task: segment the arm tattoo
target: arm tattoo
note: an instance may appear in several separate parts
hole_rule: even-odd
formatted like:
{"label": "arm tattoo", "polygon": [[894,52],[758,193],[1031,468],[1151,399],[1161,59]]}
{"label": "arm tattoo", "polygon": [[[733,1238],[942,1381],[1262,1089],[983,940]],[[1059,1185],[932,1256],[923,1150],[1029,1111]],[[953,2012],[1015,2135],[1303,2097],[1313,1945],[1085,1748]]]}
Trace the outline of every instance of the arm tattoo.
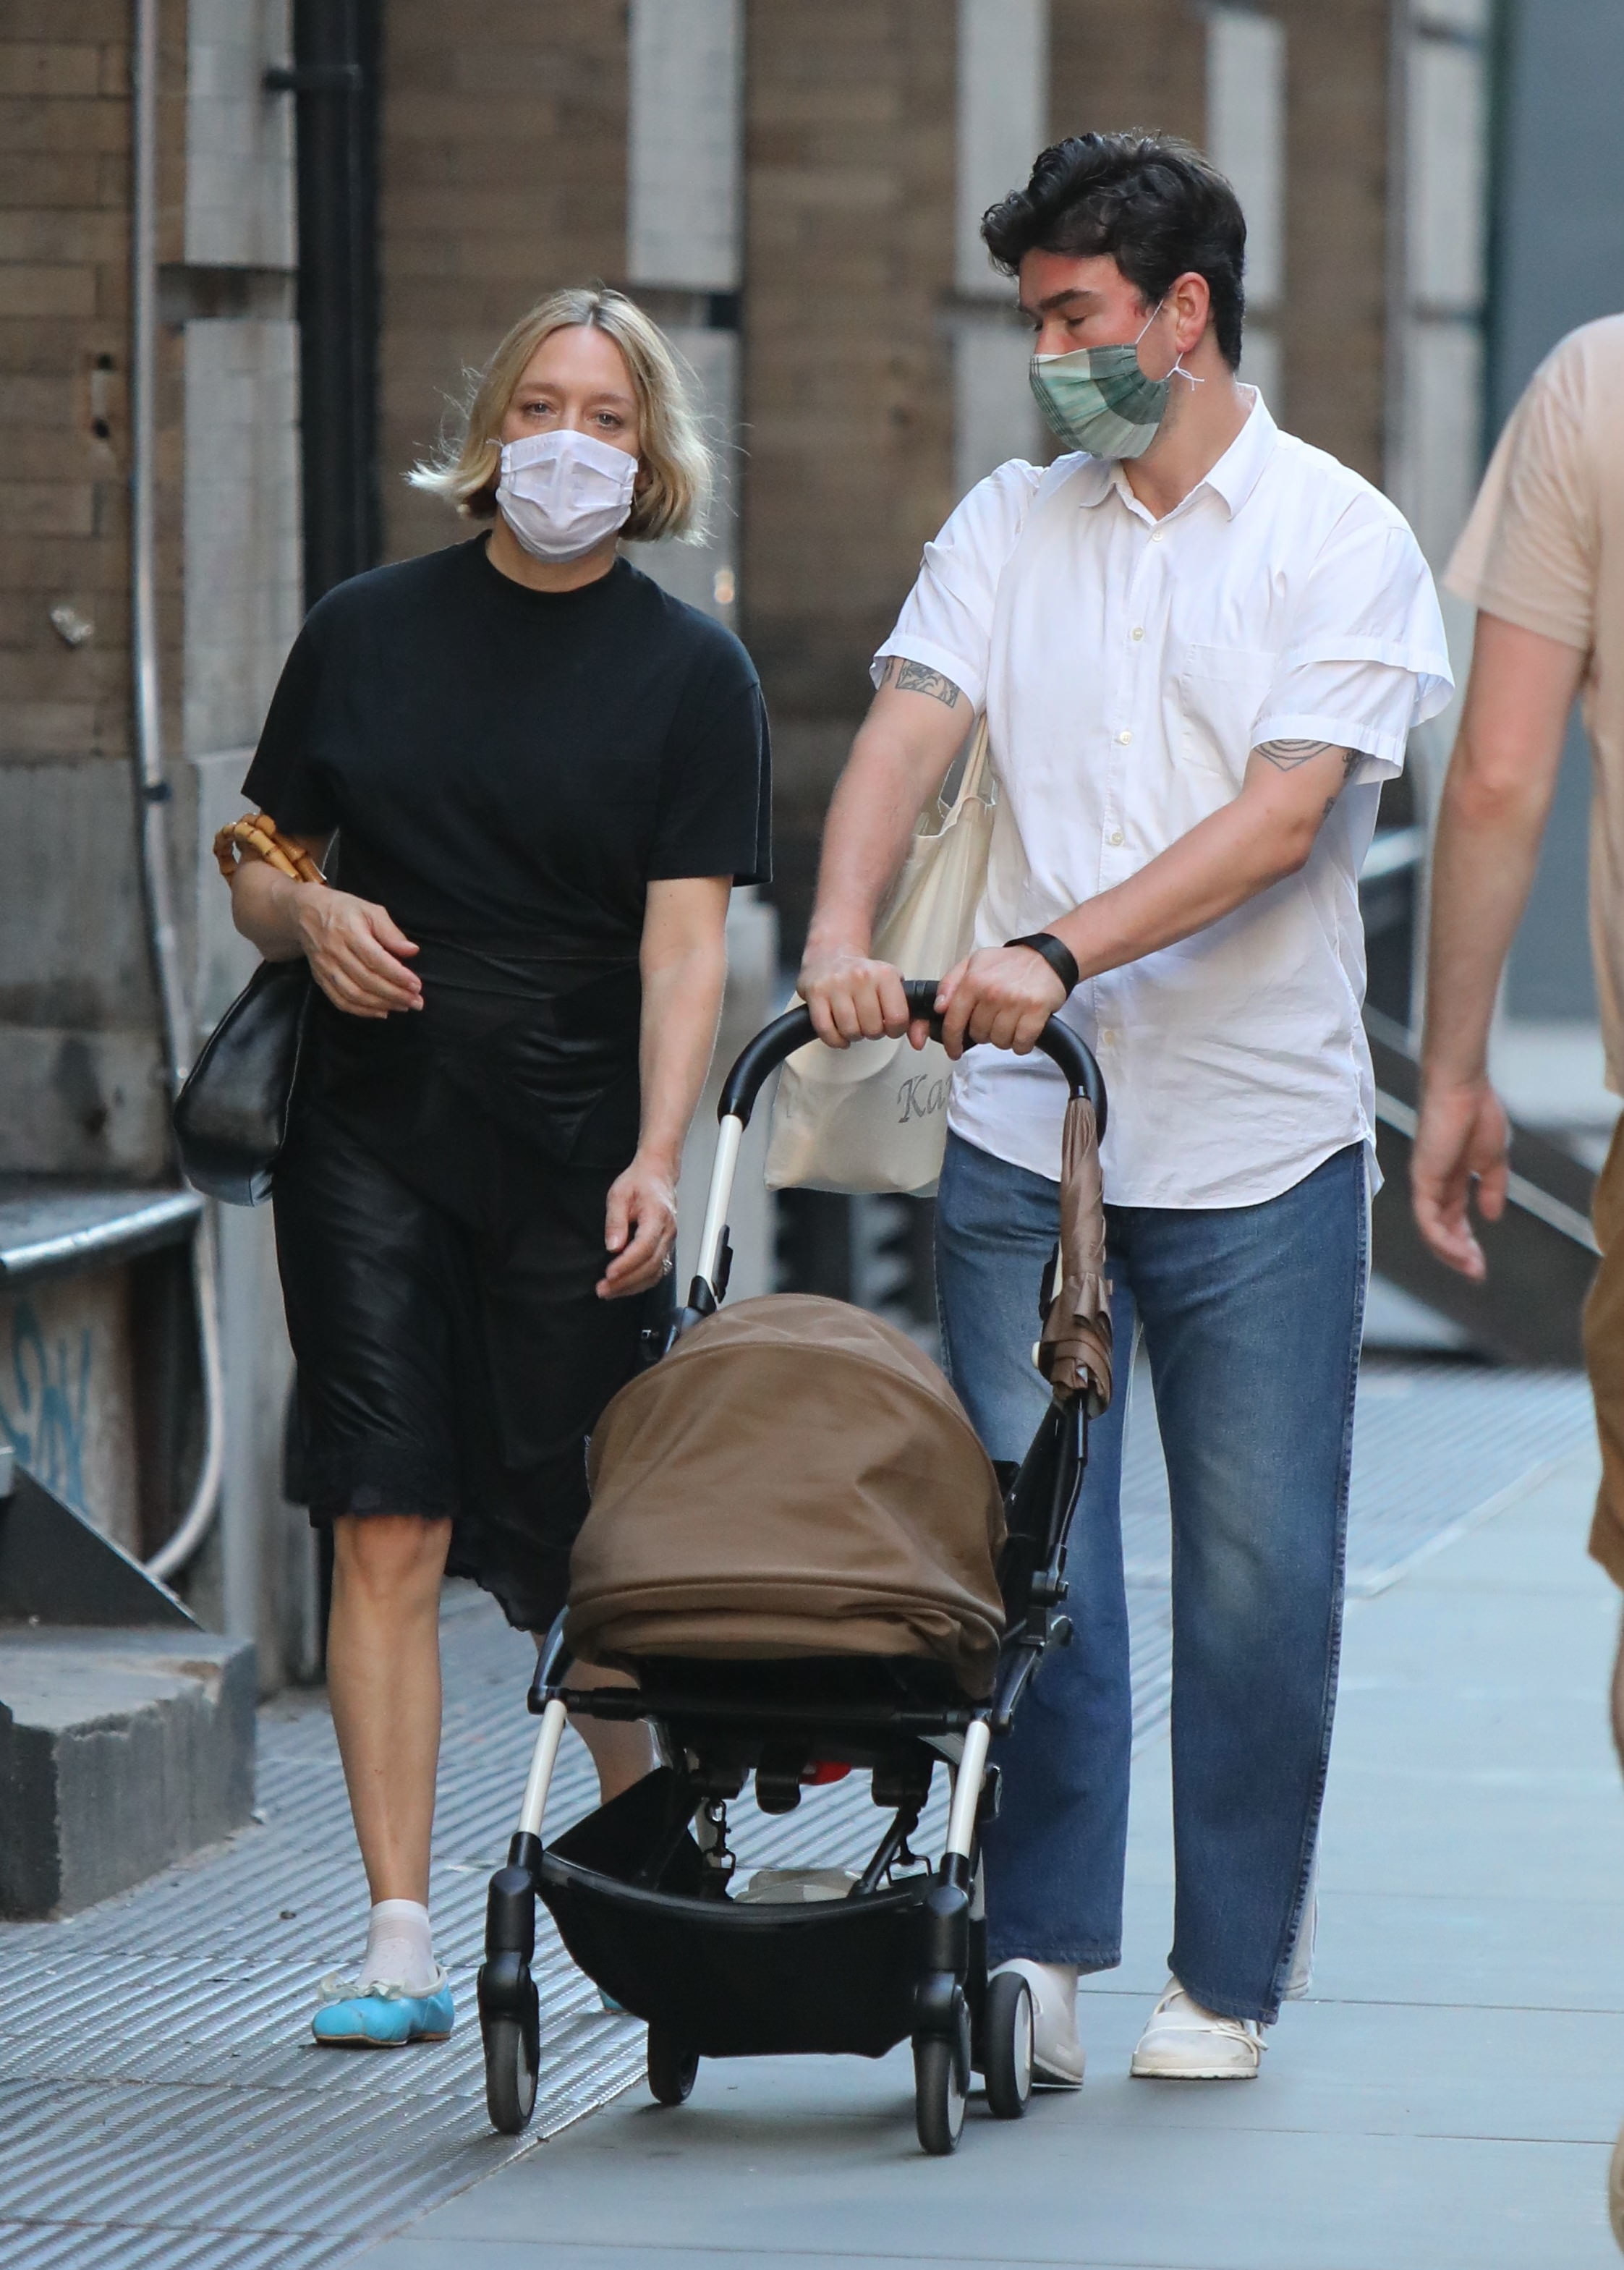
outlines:
{"label": "arm tattoo", "polygon": [[1283,772],[1289,772],[1323,754],[1328,753],[1336,745],[1315,739],[1282,738],[1258,745],[1256,753]]}
{"label": "arm tattoo", "polygon": [[[1279,739],[1257,746],[1256,753],[1283,772],[1294,770],[1302,764],[1337,749],[1338,745],[1309,739]],[[1363,757],[1361,751],[1343,747],[1338,751],[1343,760],[1343,777],[1338,790],[1326,798],[1322,813],[1321,826],[1334,809],[1341,788],[1346,786]]]}
{"label": "arm tattoo", "polygon": [[1321,826],[1334,809],[1341,788],[1346,787],[1362,758],[1362,752],[1352,749],[1345,749],[1340,752],[1343,760],[1343,777],[1338,790],[1326,799],[1323,809]]}
{"label": "arm tattoo", "polygon": [[894,683],[898,691],[912,691],[928,695],[950,709],[955,708],[963,698],[961,690],[944,673],[907,658],[894,656],[887,658],[880,680],[881,686]]}

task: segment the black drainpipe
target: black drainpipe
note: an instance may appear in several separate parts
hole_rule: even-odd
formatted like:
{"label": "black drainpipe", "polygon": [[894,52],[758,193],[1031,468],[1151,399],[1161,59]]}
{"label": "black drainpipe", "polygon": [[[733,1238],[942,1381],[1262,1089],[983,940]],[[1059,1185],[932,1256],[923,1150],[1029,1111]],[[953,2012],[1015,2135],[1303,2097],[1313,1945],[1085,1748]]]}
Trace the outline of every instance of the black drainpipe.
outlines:
{"label": "black drainpipe", "polygon": [[293,93],[297,105],[298,316],[300,322],[305,601],[311,605],[333,585],[375,564],[381,549],[376,437],[376,344],[378,320],[376,226],[380,0],[293,0],[293,67],[267,73],[267,88]]}

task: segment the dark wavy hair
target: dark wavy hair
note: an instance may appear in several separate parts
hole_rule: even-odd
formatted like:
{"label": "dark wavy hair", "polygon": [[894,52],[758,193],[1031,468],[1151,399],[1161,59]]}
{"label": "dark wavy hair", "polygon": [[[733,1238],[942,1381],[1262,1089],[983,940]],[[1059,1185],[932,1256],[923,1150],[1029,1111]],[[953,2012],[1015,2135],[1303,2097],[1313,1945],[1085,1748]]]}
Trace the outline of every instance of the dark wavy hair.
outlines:
{"label": "dark wavy hair", "polygon": [[1242,208],[1230,183],[1187,141],[1172,136],[1132,132],[1071,136],[1038,156],[1026,189],[1015,190],[984,213],[981,233],[996,265],[1013,276],[1026,253],[1036,249],[1074,256],[1110,256],[1148,307],[1155,307],[1183,272],[1200,273],[1209,286],[1216,343],[1232,369],[1240,366],[1244,308],[1242,278],[1246,231]]}

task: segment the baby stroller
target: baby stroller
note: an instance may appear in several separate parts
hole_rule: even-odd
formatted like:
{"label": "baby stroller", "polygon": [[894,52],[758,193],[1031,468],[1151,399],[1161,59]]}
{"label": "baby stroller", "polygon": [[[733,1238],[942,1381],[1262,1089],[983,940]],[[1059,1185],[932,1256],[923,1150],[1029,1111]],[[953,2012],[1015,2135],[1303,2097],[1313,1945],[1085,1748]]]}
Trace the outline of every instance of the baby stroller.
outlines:
{"label": "baby stroller", "polygon": [[[769,1295],[719,1314],[730,1261],[726,1218],[740,1142],[762,1084],[813,1032],[807,1011],[794,1009],[751,1042],[728,1076],[696,1276],[659,1354],[611,1404],[592,1440],[593,1505],[575,1551],[570,1608],[541,1654],[528,1703],[542,1720],[508,1863],[491,1880],[478,1999],[491,2123],[516,2134],[533,2113],[538,2060],[538,2005],[531,1972],[537,1897],[545,1900],[570,1955],[606,1993],[647,2023],[649,2087],[667,2105],[688,2096],[700,2059],[818,2051],[880,2055],[912,2039],[919,2142],[938,2155],[956,2148],[974,2069],[995,2117],[1019,2118],[1032,2087],[1033,2017],[1027,1982],[1010,1972],[988,1979],[978,1842],[998,1805],[999,1769],[990,1758],[1049,1650],[1071,1641],[1064,1564],[1094,1416],[1110,1398],[1110,1332],[1097,1145],[1106,1100],[1094,1059],[1070,1027],[1051,1018],[1039,1042],[1069,1082],[1060,1242],[1044,1287],[1034,1287],[1035,1359],[1052,1386],[1049,1406],[1021,1465],[995,1472],[942,1375],[903,1335],[862,1311],[811,1296]],[[804,1787],[862,1770],[890,1821],[856,1881],[799,1905],[733,1896],[727,1810],[750,1779],[764,1812],[793,1810]],[[568,1711],[652,1724],[664,1764],[549,1845],[541,1834],[549,1785]],[[938,1762],[953,1774],[945,1836],[934,1867],[909,1851]],[[636,1688],[571,1688],[574,1660],[615,1663],[636,1673]],[[931,1015],[936,985],[909,983],[909,1009]]]}

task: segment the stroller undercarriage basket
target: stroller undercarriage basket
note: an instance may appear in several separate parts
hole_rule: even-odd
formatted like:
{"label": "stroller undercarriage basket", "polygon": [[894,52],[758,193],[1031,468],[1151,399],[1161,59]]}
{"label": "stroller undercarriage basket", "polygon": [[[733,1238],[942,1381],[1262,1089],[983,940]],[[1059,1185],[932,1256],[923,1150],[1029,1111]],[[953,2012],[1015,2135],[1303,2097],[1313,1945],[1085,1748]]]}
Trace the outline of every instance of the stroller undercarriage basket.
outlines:
{"label": "stroller undercarriage basket", "polygon": [[[726,1205],[740,1135],[767,1073],[812,1035],[805,1011],[781,1019],[745,1051],[723,1090],[716,1164],[693,1287],[664,1359],[612,1404],[593,1450],[600,1486],[578,1551],[569,1625],[545,1652],[530,1697],[542,1721],[508,1864],[492,1879],[478,1995],[492,2123],[515,2133],[531,2117],[539,2059],[539,2014],[532,1970],[538,1897],[579,1967],[649,2029],[649,2080],[657,2100],[681,2103],[702,2059],[799,2052],[881,2055],[912,2040],[918,2136],[928,2152],[955,2148],[975,2068],[995,2116],[1019,2117],[1032,2085],[1032,2006],[1022,1977],[988,1976],[980,1900],[980,1834],[997,1808],[999,1771],[988,1756],[1049,1650],[1072,1636],[1063,1607],[1066,1537],[1085,1470],[1088,1415],[1110,1392],[1094,1136],[1105,1103],[1094,1059],[1070,1029],[1052,1019],[1041,1043],[1069,1079],[1068,1168],[1082,1159],[1086,1204],[1064,1205],[1061,1265],[1037,1309],[1054,1397],[1022,1467],[1003,1495],[947,1385],[916,1351],[886,1351],[871,1318],[855,1337],[890,1382],[864,1457],[834,1429],[862,1469],[845,1502],[829,1443],[801,1457],[780,1495],[802,1506],[801,1520],[753,1532],[745,1479],[764,1471],[749,1398],[728,1399],[722,1365],[695,1359],[763,1336],[732,1327],[760,1302],[715,1318],[727,1272]],[[848,1770],[866,1774],[888,1821],[860,1874],[829,1871],[805,1905],[734,1895],[727,1808],[750,1783],[764,1812],[793,1811],[806,1787]],[[651,1725],[665,1763],[547,1846],[540,1829],[559,1746],[569,1713]],[[835,1584],[808,1543],[818,1507],[834,1507],[833,1535],[876,1539],[857,1581],[849,1553]],[[910,1851],[938,1764],[953,1774],[947,1822],[933,1866]],[[572,1687],[567,1666],[577,1652],[633,1667],[635,1688]],[[718,1514],[700,1432],[718,1413],[725,1443]],[[945,1454],[909,1448],[904,1420],[926,1403]],[[659,1488],[659,1443],[686,1430],[679,1487]],[[961,1517],[931,1525],[929,1510],[956,1490]],[[803,1605],[838,1594],[842,1613],[820,1620]],[[770,1383],[759,1400],[768,1419],[786,1392]],[[913,986],[909,1004],[928,1014],[934,986]],[[763,1639],[752,1653],[751,1584]],[[913,1487],[916,1517],[897,1514]],[[604,1458],[624,1462],[603,1486]],[[659,1583],[662,1553],[677,1577]]]}
{"label": "stroller undercarriage basket", "polygon": [[[800,1905],[751,1905],[708,1892],[707,1858],[689,1829],[694,1812],[693,1791],[665,1767],[553,1843],[540,1862],[539,1888],[571,1955],[623,2007],[703,2057],[722,2058],[804,2051],[881,2056],[908,2036],[927,1874],[867,1895]],[[637,1881],[654,1863],[655,1881]]]}

